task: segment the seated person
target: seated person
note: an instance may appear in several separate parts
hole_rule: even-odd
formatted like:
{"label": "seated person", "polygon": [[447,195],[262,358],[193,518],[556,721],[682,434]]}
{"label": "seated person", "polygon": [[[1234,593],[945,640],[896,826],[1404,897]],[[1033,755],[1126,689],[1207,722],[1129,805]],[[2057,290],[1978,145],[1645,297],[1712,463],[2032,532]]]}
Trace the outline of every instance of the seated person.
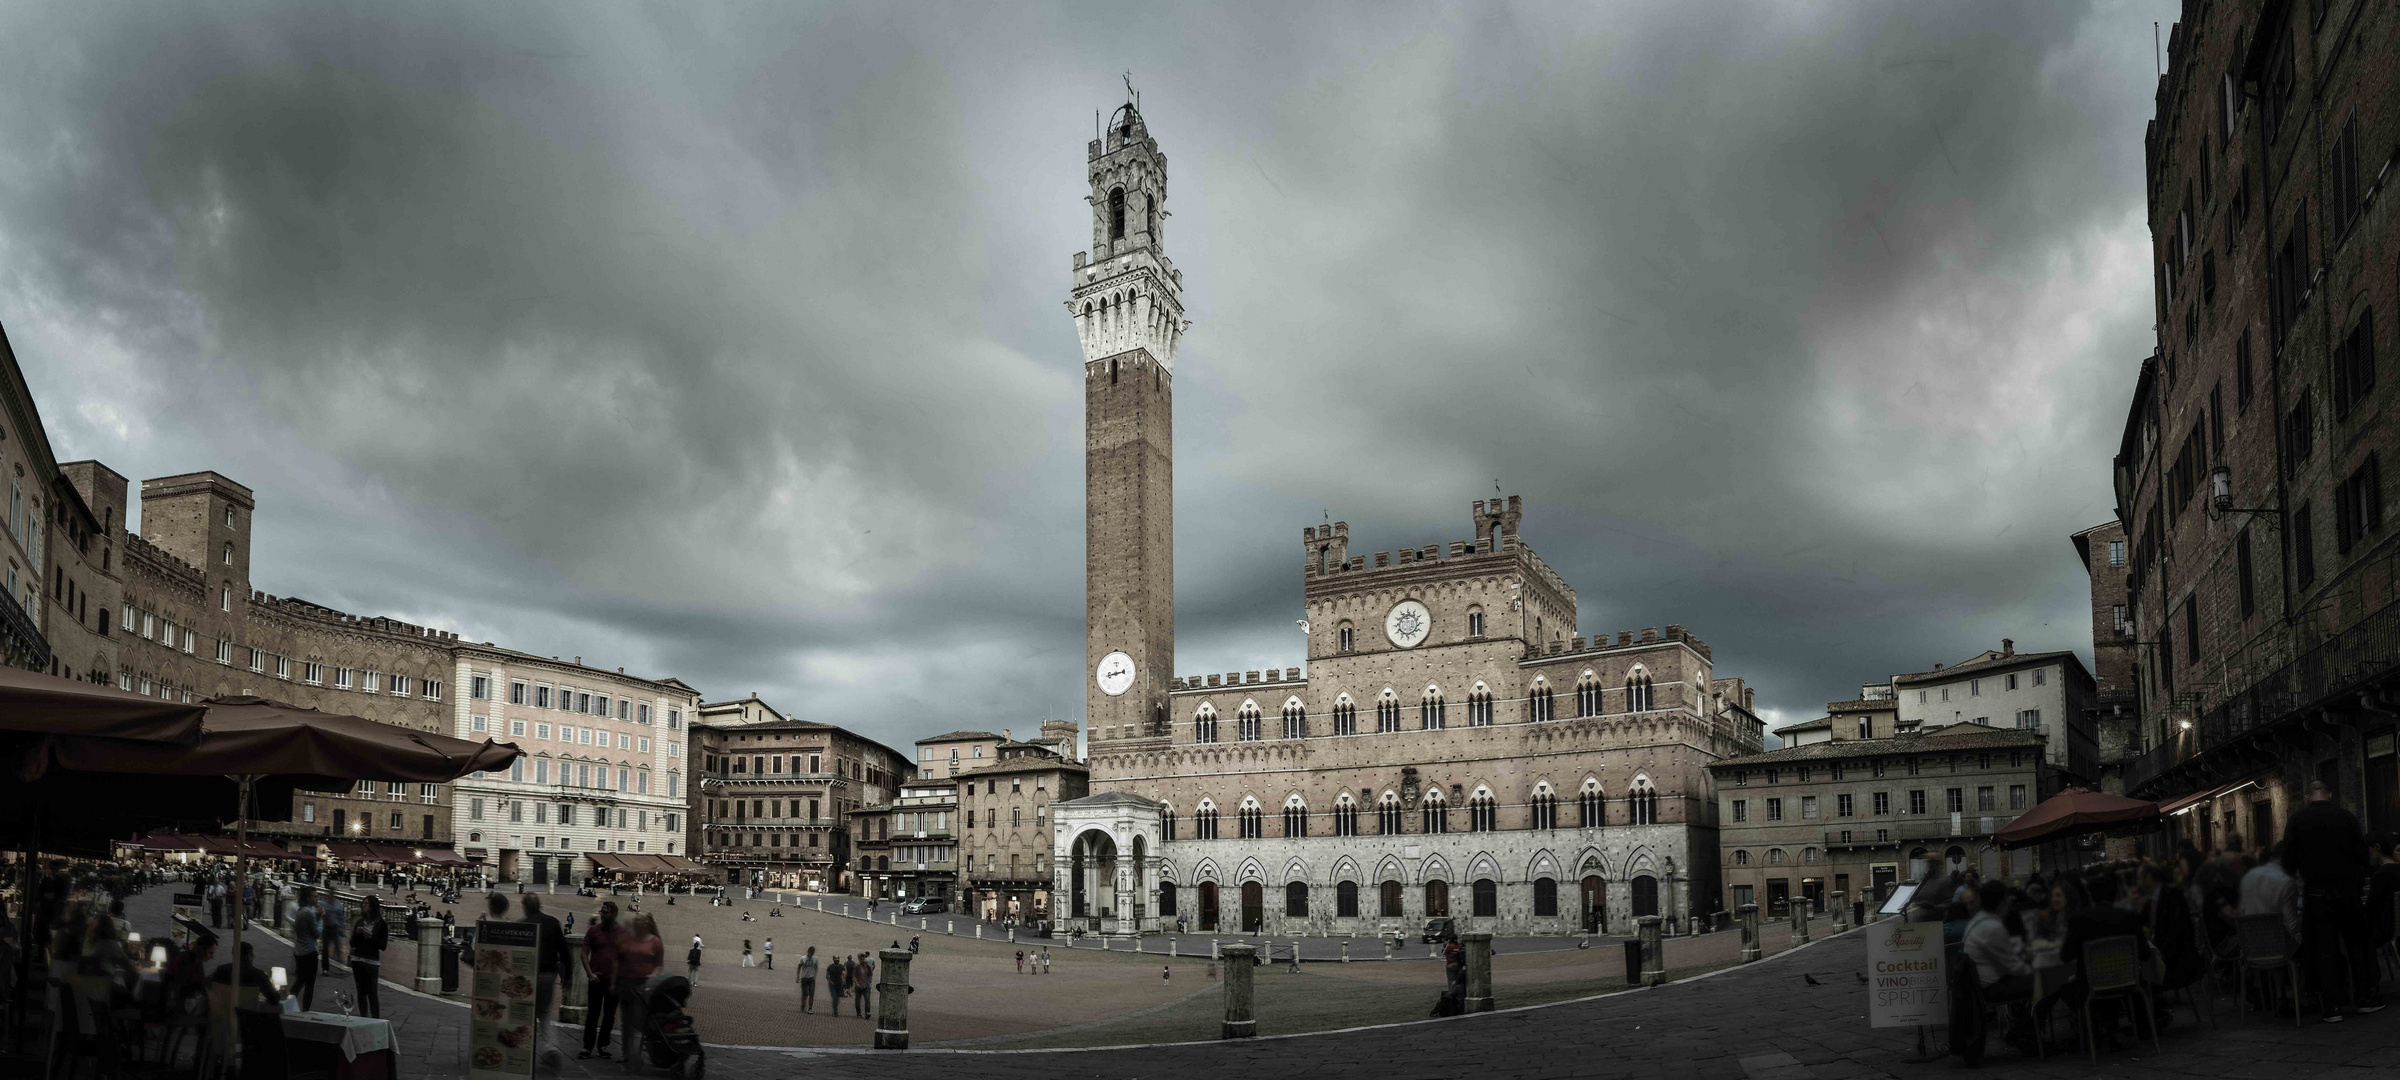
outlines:
{"label": "seated person", "polygon": [[[244,941],[239,950],[239,961],[241,969],[241,996],[236,1002],[236,1008],[279,1009],[283,996],[272,986],[268,974],[255,965],[252,946]],[[210,979],[212,984],[225,985],[232,981],[233,964],[220,964]]]}
{"label": "seated person", "polygon": [[1971,913],[1962,935],[1962,948],[1967,958],[1974,962],[1984,1001],[2009,1004],[2012,1021],[2008,1039],[2013,1043],[2025,1043],[2031,1036],[2030,1012],[2027,1008],[2033,994],[2033,971],[2026,958],[2023,944],[2006,930],[2005,918],[2010,896],[2006,883],[1992,879],[1981,884],[1976,890],[1960,890],[1960,898]]}

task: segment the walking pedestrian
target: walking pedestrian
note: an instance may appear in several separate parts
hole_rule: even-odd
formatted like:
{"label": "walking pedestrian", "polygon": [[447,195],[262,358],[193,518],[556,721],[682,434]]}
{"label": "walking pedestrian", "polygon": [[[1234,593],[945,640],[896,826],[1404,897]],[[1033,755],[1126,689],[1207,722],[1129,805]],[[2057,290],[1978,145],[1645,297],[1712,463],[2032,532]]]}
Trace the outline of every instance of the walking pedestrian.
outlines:
{"label": "walking pedestrian", "polygon": [[322,946],[321,951],[325,968],[329,971],[342,954],[342,946],[348,941],[348,907],[332,895],[325,895],[321,900]]}
{"label": "walking pedestrian", "polygon": [[619,948],[617,959],[618,976],[617,995],[623,1015],[621,1026],[623,1035],[621,1057],[628,1072],[635,1068],[644,1012],[638,991],[643,982],[663,968],[664,946],[654,918],[646,913],[634,917],[630,933]]}
{"label": "walking pedestrian", "polygon": [[858,956],[854,977],[854,997],[856,1016],[863,1018],[868,1015],[875,968],[869,954],[861,952]]}
{"label": "walking pedestrian", "polygon": [[1016,951],[1015,960],[1018,974],[1023,975],[1025,972],[1025,951],[1021,949]]}
{"label": "walking pedestrian", "polygon": [[763,967],[768,970],[772,970],[772,962],[774,953],[772,937],[764,939],[763,948]]}
{"label": "walking pedestrian", "polygon": [[2365,920],[2360,904],[2369,868],[2366,841],[2357,817],[2333,801],[2333,790],[2325,780],[2311,784],[2308,803],[2291,816],[2285,836],[2289,868],[2297,871],[2301,881],[2302,946],[2312,967],[2326,1023],[2341,1022],[2347,1014],[2381,1012],[2384,1003],[2369,996],[2373,980],[2366,970],[2377,962],[2367,947]]}
{"label": "walking pedestrian", "polygon": [[628,936],[628,929],[618,923],[618,909],[613,901],[602,903],[596,919],[586,930],[583,965],[587,983],[587,1000],[582,1045],[577,1058],[606,1060],[620,1003],[618,988],[619,957]]}
{"label": "walking pedestrian", "polygon": [[1171,983],[1171,965],[1162,962],[1162,987]]}
{"label": "walking pedestrian", "polygon": [[844,997],[849,981],[849,971],[847,958],[836,956],[828,968],[827,977],[831,1014],[837,1017],[842,1015]]}
{"label": "walking pedestrian", "polygon": [[1044,945],[1040,951],[1040,962],[1041,972],[1046,975],[1051,973],[1052,960],[1050,947]]}
{"label": "walking pedestrian", "polygon": [[808,946],[797,966],[796,979],[800,989],[802,1012],[812,1014],[819,966],[815,946]]}
{"label": "walking pedestrian", "polygon": [[742,950],[741,966],[746,968],[755,966],[751,939],[743,939]]}
{"label": "walking pedestrian", "polygon": [[696,988],[698,975],[701,967],[704,946],[700,934],[694,933],[687,956],[687,980]]}
{"label": "walking pedestrian", "polygon": [[382,952],[389,946],[389,928],[380,911],[381,903],[370,900],[363,909],[360,919],[351,932],[349,943],[351,973],[355,983],[363,1015],[380,1019],[380,973]]}
{"label": "walking pedestrian", "polygon": [[294,991],[303,1011],[311,1010],[318,969],[322,933],[320,916],[312,887],[302,886],[296,895],[290,920],[294,968]]}
{"label": "walking pedestrian", "polygon": [[532,1048],[536,1066],[547,1060],[553,1070],[563,1067],[563,1053],[550,1043],[555,1037],[549,1028],[559,981],[566,973],[570,964],[563,929],[555,917],[547,915],[538,896],[527,896],[522,903],[524,915],[522,921],[535,926],[537,971]]}

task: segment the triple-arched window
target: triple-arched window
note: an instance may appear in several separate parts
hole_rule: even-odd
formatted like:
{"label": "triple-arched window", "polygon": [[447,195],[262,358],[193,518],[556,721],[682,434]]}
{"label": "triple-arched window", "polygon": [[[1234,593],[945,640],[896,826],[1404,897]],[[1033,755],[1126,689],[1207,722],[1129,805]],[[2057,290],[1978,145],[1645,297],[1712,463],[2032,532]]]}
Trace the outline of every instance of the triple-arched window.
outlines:
{"label": "triple-arched window", "polygon": [[1289,739],[1305,738],[1307,736],[1306,711],[1302,702],[1296,696],[1286,700],[1282,708],[1283,737]]}
{"label": "triple-arched window", "polygon": [[1447,806],[1443,796],[1437,790],[1428,792],[1423,801],[1421,810],[1422,822],[1421,832],[1428,834],[1442,834],[1448,832]]}
{"label": "triple-arched window", "polygon": [[1246,799],[1239,808],[1238,813],[1239,836],[1243,839],[1263,839],[1263,810],[1254,799]]}
{"label": "triple-arched window", "polygon": [[1403,832],[1403,808],[1396,793],[1388,791],[1381,796],[1378,806],[1379,832],[1383,835],[1397,835]]}
{"label": "triple-arched window", "polygon": [[1577,717],[1593,717],[1602,715],[1602,689],[1596,677],[1591,672],[1585,672],[1578,682],[1576,689]]}
{"label": "triple-arched window", "polygon": [[1345,792],[1337,800],[1334,811],[1334,835],[1344,837],[1358,836],[1358,816],[1357,807],[1349,793]]}
{"label": "triple-arched window", "polygon": [[1346,693],[1338,697],[1333,707],[1334,735],[1351,735],[1356,733],[1355,705]]}
{"label": "triple-arched window", "polygon": [[1195,720],[1195,742],[1212,743],[1218,741],[1217,715],[1212,704],[1204,703],[1197,710]]}
{"label": "triple-arched window", "polygon": [[1425,730],[1439,730],[1446,727],[1446,707],[1441,693],[1438,687],[1428,686],[1421,696],[1420,705],[1421,727]]}
{"label": "triple-arched window", "polygon": [[1400,707],[1395,693],[1387,688],[1380,697],[1376,706],[1377,728],[1378,733],[1398,732],[1400,728]]}
{"label": "triple-arched window", "polygon": [[1628,796],[1631,824],[1654,824],[1658,822],[1658,794],[1646,778],[1639,778]]}
{"label": "triple-arched window", "polygon": [[1212,800],[1203,800],[1196,809],[1193,815],[1193,830],[1195,839],[1208,840],[1218,839],[1218,812]]}
{"label": "triple-arched window", "polygon": [[1488,790],[1478,789],[1468,802],[1471,832],[1488,832],[1497,830],[1496,802]]}
{"label": "triple-arched window", "polygon": [[1536,722],[1549,721],[1554,715],[1553,689],[1547,684],[1546,678],[1537,677],[1536,682],[1529,692],[1527,702],[1529,720]]}
{"label": "triple-arched window", "polygon": [[1531,820],[1531,827],[1538,830],[1556,829],[1556,798],[1546,781],[1538,784],[1530,802]]}
{"label": "triple-arched window", "polygon": [[1304,837],[1308,835],[1308,812],[1305,804],[1295,795],[1288,799],[1283,808],[1283,827],[1285,836],[1291,838]]}
{"label": "triple-arched window", "polygon": [[1243,741],[1257,741],[1261,739],[1261,713],[1254,702],[1245,702],[1237,712],[1237,723],[1239,739]]}
{"label": "triple-arched window", "polygon": [[1648,673],[1637,667],[1628,675],[1625,687],[1627,702],[1626,708],[1628,712],[1648,712],[1654,707],[1652,681]]}
{"label": "triple-arched window", "polygon": [[1587,778],[1579,791],[1579,828],[1597,828],[1605,825],[1605,798],[1596,778]]}
{"label": "triple-arched window", "polygon": [[1468,722],[1471,727],[1493,726],[1494,722],[1494,701],[1490,690],[1483,683],[1477,683],[1470,692],[1468,703]]}

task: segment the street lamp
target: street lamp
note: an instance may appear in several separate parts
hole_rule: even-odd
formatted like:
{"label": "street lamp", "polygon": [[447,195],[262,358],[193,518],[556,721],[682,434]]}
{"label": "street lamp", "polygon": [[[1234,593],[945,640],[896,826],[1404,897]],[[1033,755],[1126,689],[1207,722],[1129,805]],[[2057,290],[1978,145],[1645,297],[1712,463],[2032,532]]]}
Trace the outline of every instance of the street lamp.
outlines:
{"label": "street lamp", "polygon": [[2210,493],[2209,507],[2212,519],[2230,513],[2260,514],[2269,515],[2270,524],[2275,522],[2278,511],[2272,508],[2242,508],[2234,506],[2231,488],[2230,467],[2219,463],[2210,470]]}

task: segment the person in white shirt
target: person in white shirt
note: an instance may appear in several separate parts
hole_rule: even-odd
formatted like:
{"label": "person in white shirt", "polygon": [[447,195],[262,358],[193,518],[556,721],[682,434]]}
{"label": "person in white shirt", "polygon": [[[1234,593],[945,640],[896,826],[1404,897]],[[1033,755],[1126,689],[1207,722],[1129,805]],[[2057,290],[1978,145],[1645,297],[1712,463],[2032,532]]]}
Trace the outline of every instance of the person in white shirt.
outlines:
{"label": "person in white shirt", "polygon": [[2286,850],[2279,843],[2268,858],[2250,870],[2241,880],[2239,914],[2243,916],[2270,914],[2279,916],[2289,941],[2299,941],[2300,919],[2298,907],[2298,885],[2281,864]]}
{"label": "person in white shirt", "polygon": [[1971,914],[1962,935],[1962,951],[1976,966],[1982,997],[1986,1002],[2009,1003],[2013,1020],[2009,1038],[2013,1043],[2031,1037],[2030,1015],[2025,1008],[2033,993],[2033,971],[2025,956],[2024,944],[2007,931],[2003,918],[2010,891],[2004,882],[1989,879],[1977,889],[1960,888],[1957,898]]}

